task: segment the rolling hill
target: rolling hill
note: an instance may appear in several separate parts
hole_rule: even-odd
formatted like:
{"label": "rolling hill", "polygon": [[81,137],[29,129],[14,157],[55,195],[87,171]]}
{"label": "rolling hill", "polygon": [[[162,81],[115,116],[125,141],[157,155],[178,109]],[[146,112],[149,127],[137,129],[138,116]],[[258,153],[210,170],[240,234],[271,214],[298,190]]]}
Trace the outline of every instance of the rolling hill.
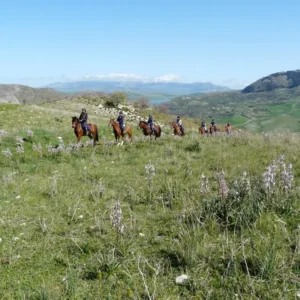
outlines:
{"label": "rolling hill", "polygon": [[300,128],[298,121],[300,117],[300,87],[286,89],[277,89],[269,92],[249,93],[244,93],[240,91],[221,92],[202,95],[197,94],[178,97],[169,102],[165,103],[171,114],[179,114],[183,116],[196,118],[199,120],[205,118],[215,118],[218,123],[224,123],[228,121],[235,125],[245,129],[257,131],[288,130],[295,132],[299,132]]}
{"label": "rolling hill", "polygon": [[23,104],[36,104],[46,102],[50,102],[62,99],[65,95],[62,93],[49,88],[32,88],[28,86],[12,84],[0,84],[0,103]]}
{"label": "rolling hill", "polygon": [[249,93],[266,92],[275,90],[283,88],[294,88],[300,86],[300,70],[295,70],[297,71],[293,71],[281,72],[275,73],[262,78],[251,84],[242,90],[243,93]]}

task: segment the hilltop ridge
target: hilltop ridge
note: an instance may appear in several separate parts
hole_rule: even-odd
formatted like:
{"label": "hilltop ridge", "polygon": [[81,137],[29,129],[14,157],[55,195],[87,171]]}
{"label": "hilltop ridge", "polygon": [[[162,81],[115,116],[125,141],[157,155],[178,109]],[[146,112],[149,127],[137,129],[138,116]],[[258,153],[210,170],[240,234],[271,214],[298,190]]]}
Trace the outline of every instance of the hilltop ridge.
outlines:
{"label": "hilltop ridge", "polygon": [[300,86],[300,70],[294,70],[296,71],[292,71],[280,72],[269,75],[258,80],[248,86],[242,90],[242,93],[248,93],[267,92],[283,88],[294,88]]}
{"label": "hilltop ridge", "polygon": [[50,102],[62,99],[65,95],[50,88],[34,88],[27,86],[15,84],[0,84],[0,103],[23,104],[37,104],[45,102]]}

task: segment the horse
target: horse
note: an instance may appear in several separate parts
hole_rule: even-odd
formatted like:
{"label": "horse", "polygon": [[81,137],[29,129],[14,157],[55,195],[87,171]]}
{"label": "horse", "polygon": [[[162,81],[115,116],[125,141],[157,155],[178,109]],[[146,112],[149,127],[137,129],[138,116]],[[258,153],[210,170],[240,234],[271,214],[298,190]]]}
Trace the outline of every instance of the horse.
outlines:
{"label": "horse", "polygon": [[138,125],[138,129],[142,129],[145,136],[150,136],[150,139],[152,139],[152,135],[156,136],[155,137],[155,139],[161,136],[161,130],[160,126],[156,125],[153,125],[155,132],[153,133],[149,126],[147,122],[143,121],[140,121]]}
{"label": "horse", "polygon": [[86,133],[84,131],[80,123],[78,118],[75,116],[73,117],[72,118],[72,127],[77,138],[77,143],[79,143],[82,137],[83,136],[87,136],[91,139],[93,139],[94,146],[95,145],[96,145],[99,139],[98,134],[98,130],[96,125],[94,124],[86,124],[88,125],[88,129]]}
{"label": "horse", "polygon": [[209,127],[209,131],[212,136],[213,134],[218,132],[219,130],[216,125],[212,125]]}
{"label": "horse", "polygon": [[132,142],[133,141],[132,130],[130,126],[126,125],[125,130],[124,128],[123,133],[121,133],[121,129],[119,125],[114,119],[110,119],[108,126],[112,126],[116,141],[117,145],[119,145],[120,137],[122,137],[122,140],[121,145],[122,145],[124,141],[124,137],[126,133],[127,134]]}
{"label": "horse", "polygon": [[203,126],[200,126],[199,129],[199,134],[201,134],[203,136],[207,135],[208,131],[206,130],[205,129]]}
{"label": "horse", "polygon": [[171,122],[171,129],[175,130],[174,131],[174,135],[182,136],[182,138],[185,134],[186,133],[182,132],[180,126],[175,122]]}
{"label": "horse", "polygon": [[227,123],[225,126],[225,130],[227,134],[231,134],[231,132],[232,128],[230,123]]}

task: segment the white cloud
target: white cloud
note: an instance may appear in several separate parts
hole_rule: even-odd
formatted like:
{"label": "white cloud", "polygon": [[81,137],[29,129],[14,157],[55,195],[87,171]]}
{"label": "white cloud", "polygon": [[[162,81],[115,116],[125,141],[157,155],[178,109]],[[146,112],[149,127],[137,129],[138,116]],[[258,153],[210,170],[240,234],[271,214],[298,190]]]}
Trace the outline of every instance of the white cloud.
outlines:
{"label": "white cloud", "polygon": [[164,76],[157,77],[152,80],[155,82],[180,82],[182,79],[182,77],[178,75],[174,74],[168,74],[166,75],[162,75]]}
{"label": "white cloud", "polygon": [[150,77],[143,77],[139,75],[134,74],[120,73],[109,73],[111,74],[93,75],[87,75],[82,78],[84,80],[92,80],[107,81],[111,81],[140,82],[179,82],[181,78],[181,76],[174,74],[168,74],[161,76],[152,78]]}
{"label": "white cloud", "polygon": [[138,75],[134,74],[126,74],[110,73],[112,74],[100,75],[87,75],[83,77],[83,79],[88,80],[99,80],[106,81],[104,80],[117,81],[143,81],[144,79],[144,78]]}

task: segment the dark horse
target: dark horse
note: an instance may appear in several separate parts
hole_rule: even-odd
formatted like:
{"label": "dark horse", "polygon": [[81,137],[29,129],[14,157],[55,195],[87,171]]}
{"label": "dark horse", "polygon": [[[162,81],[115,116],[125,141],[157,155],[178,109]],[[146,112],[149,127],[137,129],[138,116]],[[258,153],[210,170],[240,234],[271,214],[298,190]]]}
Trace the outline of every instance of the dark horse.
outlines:
{"label": "dark horse", "polygon": [[114,119],[110,119],[108,126],[112,126],[113,128],[114,135],[115,135],[116,142],[119,146],[120,137],[122,137],[122,140],[121,145],[123,144],[124,140],[125,133],[126,135],[127,133],[130,139],[132,143],[133,140],[132,131],[132,130],[130,126],[126,125],[125,129],[124,129],[122,134],[120,128],[119,123],[117,123]]}
{"label": "dark horse", "polygon": [[209,129],[210,134],[213,135],[213,134],[218,132],[219,131],[216,125],[211,125]]}
{"label": "dark horse", "polygon": [[145,136],[150,136],[151,139],[153,134],[155,137],[155,139],[161,136],[161,130],[160,126],[156,125],[153,125],[155,129],[155,132],[153,133],[149,126],[147,122],[143,121],[140,121],[138,125],[138,128],[142,129]]}
{"label": "dark horse", "polygon": [[186,133],[182,132],[180,127],[176,122],[172,122],[171,125],[171,127],[174,131],[174,135],[182,136],[182,138],[185,134]]}
{"label": "dark horse", "polygon": [[77,142],[80,142],[82,136],[89,136],[90,139],[93,139],[95,146],[97,143],[99,138],[98,135],[98,130],[96,125],[94,124],[88,124],[89,128],[89,129],[86,133],[86,135],[84,132],[78,118],[75,116],[76,117],[72,117],[72,128],[74,128],[74,132],[77,137]]}
{"label": "dark horse", "polygon": [[206,130],[205,129],[203,126],[200,126],[199,129],[199,134],[201,134],[203,136],[207,135],[208,131]]}

